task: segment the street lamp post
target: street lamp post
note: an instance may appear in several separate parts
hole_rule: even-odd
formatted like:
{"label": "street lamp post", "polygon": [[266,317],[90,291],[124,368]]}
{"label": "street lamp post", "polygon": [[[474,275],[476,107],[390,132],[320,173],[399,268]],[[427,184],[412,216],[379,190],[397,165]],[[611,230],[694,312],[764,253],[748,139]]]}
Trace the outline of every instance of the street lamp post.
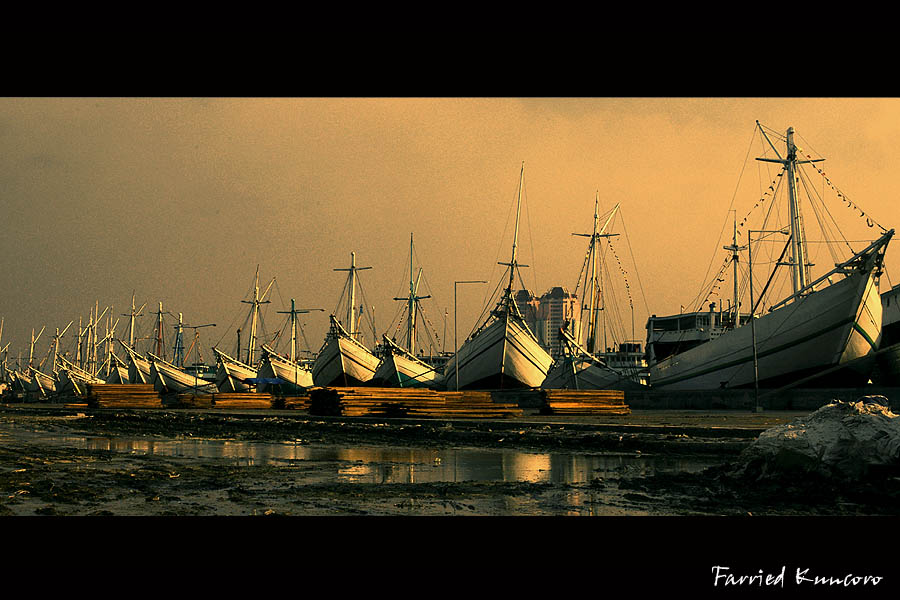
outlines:
{"label": "street lamp post", "polygon": [[[753,357],[755,399],[756,405],[756,412],[761,412],[762,408],[759,404],[759,389],[758,356],[756,339],[755,320],[755,311],[752,269],[752,233],[777,233],[788,234],[783,228],[782,230],[748,230],[748,241],[747,245],[748,253],[749,284],[750,304],[750,313],[751,333]],[[739,323],[740,315],[738,310],[736,322]]]}
{"label": "street lamp post", "polygon": [[469,280],[465,281],[454,281],[454,355],[455,373],[456,391],[459,391],[459,384],[458,377],[459,369],[458,352],[457,329],[457,285],[461,283],[463,284],[478,283],[487,283],[487,281],[479,280]]}

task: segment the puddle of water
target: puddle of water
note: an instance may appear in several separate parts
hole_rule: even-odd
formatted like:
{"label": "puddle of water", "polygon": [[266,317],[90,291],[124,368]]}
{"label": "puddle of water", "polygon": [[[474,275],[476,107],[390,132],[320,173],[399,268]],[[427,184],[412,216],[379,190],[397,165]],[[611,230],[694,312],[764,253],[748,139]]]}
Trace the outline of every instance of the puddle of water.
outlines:
{"label": "puddle of water", "polygon": [[[364,483],[423,483],[477,481],[492,481],[566,484],[588,483],[599,477],[608,478],[649,475],[659,472],[698,472],[719,462],[707,457],[676,458],[618,454],[583,454],[563,452],[531,452],[518,450],[461,448],[447,449],[418,449],[412,448],[315,446],[289,442],[276,443],[199,439],[178,439],[158,440],[119,438],[98,438],[82,436],[51,436],[53,441],[62,445],[93,450],[103,450],[125,453],[221,460],[237,465],[312,466],[322,469],[322,463],[331,463],[338,481]],[[41,436],[42,442],[49,442],[47,434]]]}

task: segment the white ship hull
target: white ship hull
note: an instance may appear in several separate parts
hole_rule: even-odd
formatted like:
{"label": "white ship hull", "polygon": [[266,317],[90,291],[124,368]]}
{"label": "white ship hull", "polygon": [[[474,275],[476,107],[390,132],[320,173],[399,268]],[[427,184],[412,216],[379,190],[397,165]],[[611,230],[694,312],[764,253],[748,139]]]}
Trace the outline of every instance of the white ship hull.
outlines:
{"label": "white ship hull", "polygon": [[[859,359],[873,356],[881,339],[882,315],[881,300],[871,264],[873,257],[869,257],[869,268],[853,273],[841,281],[755,319],[758,377],[761,386],[780,386]],[[717,338],[689,350],[672,356],[650,367],[650,383],[654,388],[677,389],[714,389],[753,386],[755,382],[752,339],[753,327],[749,325],[728,331]],[[869,361],[855,363],[861,383],[868,379]],[[841,372],[841,378],[855,377],[857,371]]]}
{"label": "white ship hull", "polygon": [[298,390],[308,388],[313,386],[313,378],[312,371],[307,367],[298,363],[293,362],[286,358],[280,356],[264,348],[266,354],[258,372],[258,377],[262,379],[271,379],[278,378],[285,382],[282,387],[288,387]]}
{"label": "white ship hull", "polygon": [[342,334],[329,336],[317,357],[312,369],[313,382],[317,386],[351,386],[363,384],[370,381],[374,375],[380,360],[368,350],[365,346]]}
{"label": "white ship hull", "polygon": [[150,359],[150,378],[155,390],[162,393],[177,392],[190,392],[213,393],[217,391],[216,385],[198,377],[182,371],[173,365],[151,354]]}
{"label": "white ship hull", "polygon": [[63,393],[73,392],[76,394],[81,395],[85,393],[87,384],[100,384],[105,383],[102,379],[92,376],[88,373],[75,369],[65,367],[60,369],[58,376],[58,392]]}
{"label": "white ship hull", "polygon": [[627,376],[612,369],[586,358],[576,358],[566,357],[554,364],[551,368],[540,388],[545,389],[570,389],[574,390],[607,389],[626,380]]}
{"label": "white ship hull", "polygon": [[45,394],[56,392],[56,381],[54,377],[37,370],[33,371],[34,378],[41,390]]}
{"label": "white ship hull", "polygon": [[219,391],[226,392],[245,392],[255,390],[255,385],[246,381],[249,379],[254,379],[258,377],[257,370],[233,358],[214,348],[218,361],[216,376],[216,385]]}
{"label": "white ship hull", "polygon": [[128,383],[139,384],[147,384],[152,382],[150,362],[136,352],[131,348],[123,343],[122,345],[125,349],[128,356]]}
{"label": "white ship hull", "polygon": [[126,384],[130,383],[129,373],[128,368],[117,364],[110,372],[109,376],[106,378],[105,382],[111,384]]}
{"label": "white ship hull", "polygon": [[[464,389],[537,388],[543,383],[552,364],[552,358],[538,343],[525,324],[515,316],[497,318],[486,328],[468,340],[447,363],[444,370],[444,380],[448,390]],[[458,365],[458,384],[457,379],[457,361]]]}
{"label": "white ship hull", "polygon": [[439,385],[443,378],[434,367],[410,355],[404,350],[386,338],[383,358],[372,379],[372,384],[388,387],[435,387]]}

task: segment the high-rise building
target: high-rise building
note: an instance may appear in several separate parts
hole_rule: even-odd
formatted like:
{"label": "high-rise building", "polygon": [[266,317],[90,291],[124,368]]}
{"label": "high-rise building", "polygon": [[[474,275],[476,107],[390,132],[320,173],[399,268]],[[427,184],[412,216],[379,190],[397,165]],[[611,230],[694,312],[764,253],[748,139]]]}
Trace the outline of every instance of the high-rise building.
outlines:
{"label": "high-rise building", "polygon": [[576,331],[578,322],[580,318],[580,304],[576,295],[569,292],[565,287],[555,286],[538,298],[531,290],[521,290],[517,291],[514,298],[520,312],[542,347],[555,358],[559,351],[559,329],[568,323],[569,331]]}

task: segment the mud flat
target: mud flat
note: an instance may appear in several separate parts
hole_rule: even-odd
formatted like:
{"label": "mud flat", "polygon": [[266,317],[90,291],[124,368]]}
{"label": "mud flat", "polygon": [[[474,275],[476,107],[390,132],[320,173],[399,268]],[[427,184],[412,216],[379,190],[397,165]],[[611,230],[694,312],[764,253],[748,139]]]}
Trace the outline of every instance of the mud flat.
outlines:
{"label": "mud flat", "polygon": [[532,415],[502,419],[399,419],[312,417],[300,411],[142,410],[78,409],[32,404],[0,407],[0,515],[137,515],[150,516],[269,515],[426,515],[552,516],[571,515],[897,515],[900,511],[898,478],[842,489],[831,482],[807,480],[761,484],[742,482],[727,476],[728,465],[766,428],[789,422],[802,413],[778,411],[635,411],[624,417],[567,417]]}

